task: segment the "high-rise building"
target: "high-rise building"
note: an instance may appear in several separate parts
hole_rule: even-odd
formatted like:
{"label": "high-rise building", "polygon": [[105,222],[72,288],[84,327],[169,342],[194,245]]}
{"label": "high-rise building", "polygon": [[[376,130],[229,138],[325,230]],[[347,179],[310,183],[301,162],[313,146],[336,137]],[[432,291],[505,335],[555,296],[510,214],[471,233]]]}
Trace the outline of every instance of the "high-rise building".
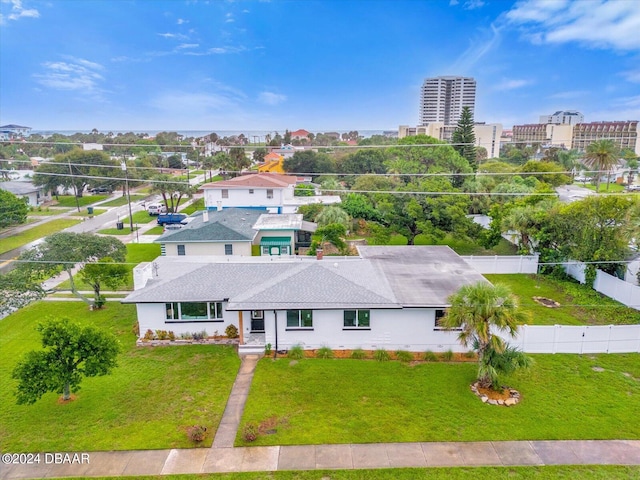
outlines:
{"label": "high-rise building", "polygon": [[636,155],[640,155],[640,142],[638,142],[638,121],[602,121],[600,122],[582,123],[576,125],[573,129],[572,148],[582,152],[586,150],[587,146],[597,140],[609,139],[621,150],[626,149],[632,150]]}
{"label": "high-rise building", "polygon": [[584,115],[577,111],[570,110],[568,111],[557,111],[551,115],[546,115],[540,116],[540,124],[569,124],[573,125],[584,122]]}
{"label": "high-rise building", "polygon": [[442,76],[434,78],[426,78],[421,88],[420,111],[419,120],[421,125],[425,125],[432,122],[441,122],[445,125],[455,125],[459,121],[463,107],[469,107],[473,113],[475,108],[476,84],[475,79],[469,77]]}

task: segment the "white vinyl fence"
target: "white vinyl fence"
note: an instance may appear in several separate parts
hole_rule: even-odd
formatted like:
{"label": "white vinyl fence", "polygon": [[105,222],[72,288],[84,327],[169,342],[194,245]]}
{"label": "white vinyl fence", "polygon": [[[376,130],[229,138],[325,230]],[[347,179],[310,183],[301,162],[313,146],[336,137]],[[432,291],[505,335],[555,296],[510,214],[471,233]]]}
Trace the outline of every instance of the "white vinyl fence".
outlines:
{"label": "white vinyl fence", "polygon": [[600,326],[565,326],[561,325],[547,326],[532,326],[524,325],[519,328],[517,339],[504,338],[510,345],[514,346],[527,353],[575,353],[579,354],[604,353],[640,353],[640,325]]}
{"label": "white vinyl fence", "polygon": [[495,274],[500,274],[521,273],[534,274],[538,272],[538,255],[524,256],[475,256],[462,256],[463,260],[473,268],[480,273]]}
{"label": "white vinyl fence", "polygon": [[[597,291],[633,309],[640,310],[640,286],[637,286],[599,270],[596,270],[596,278],[593,284],[593,288]],[[585,265],[579,262],[575,262],[565,266],[565,271],[571,276],[581,283],[585,284]]]}

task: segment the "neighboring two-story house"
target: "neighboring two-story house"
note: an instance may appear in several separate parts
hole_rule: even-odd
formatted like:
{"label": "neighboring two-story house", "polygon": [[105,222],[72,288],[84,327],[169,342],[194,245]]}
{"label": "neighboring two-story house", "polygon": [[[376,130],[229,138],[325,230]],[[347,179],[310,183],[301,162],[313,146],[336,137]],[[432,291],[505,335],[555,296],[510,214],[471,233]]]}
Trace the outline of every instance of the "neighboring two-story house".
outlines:
{"label": "neighboring two-story house", "polygon": [[205,207],[210,210],[221,208],[238,207],[265,210],[271,213],[295,213],[300,205],[315,203],[333,204],[341,201],[339,196],[329,196],[317,195],[306,197],[298,197],[294,195],[294,189],[298,181],[297,177],[289,175],[284,175],[273,173],[260,173],[256,174],[242,175],[228,180],[211,183],[203,185]]}
{"label": "neighboring two-story house", "polygon": [[293,255],[298,246],[309,246],[312,234],[317,227],[315,223],[303,221],[303,214],[268,214],[263,210],[244,208],[229,208],[217,210],[196,212],[187,219],[187,224],[176,230],[168,229],[153,242],[161,244],[161,255],[174,256],[221,255],[228,256]]}

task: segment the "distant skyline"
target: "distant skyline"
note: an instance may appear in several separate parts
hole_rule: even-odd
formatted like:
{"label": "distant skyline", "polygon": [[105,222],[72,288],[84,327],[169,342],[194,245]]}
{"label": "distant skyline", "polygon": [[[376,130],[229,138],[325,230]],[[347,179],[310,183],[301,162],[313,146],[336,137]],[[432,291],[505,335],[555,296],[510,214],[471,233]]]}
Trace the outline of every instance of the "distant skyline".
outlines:
{"label": "distant skyline", "polygon": [[0,124],[26,125],[36,130],[209,130],[295,130],[301,128],[311,131],[394,130],[401,124],[418,125],[421,86],[425,78],[450,75],[474,77],[477,82],[475,120],[505,125],[537,123],[540,116],[563,110],[579,110],[587,121],[640,120],[640,8],[635,0],[523,1],[456,0],[434,1],[404,0],[258,0],[113,1],[101,0],[0,0]]}

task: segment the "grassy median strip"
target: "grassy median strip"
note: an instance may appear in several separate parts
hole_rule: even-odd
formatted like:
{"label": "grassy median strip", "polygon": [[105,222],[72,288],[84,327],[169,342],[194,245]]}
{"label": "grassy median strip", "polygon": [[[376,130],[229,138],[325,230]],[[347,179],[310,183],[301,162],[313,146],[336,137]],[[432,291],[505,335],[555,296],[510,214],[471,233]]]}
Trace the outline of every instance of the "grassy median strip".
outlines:
{"label": "grassy median strip", "polygon": [[59,195],[56,200],[55,206],[77,208],[78,204],[82,208],[100,201],[104,200],[109,197],[106,195],[86,195],[81,197],[77,197],[77,203],[76,198],[72,195]]}
{"label": "grassy median strip", "polygon": [[[0,322],[0,397],[0,452],[69,451],[184,448],[193,446],[186,433],[188,426],[201,425],[208,427],[204,445],[210,445],[219,422],[239,366],[239,359],[233,348],[224,346],[192,345],[173,347],[136,347],[132,326],[136,319],[135,306],[109,302],[104,309],[90,312],[83,302],[38,302],[11,315]],[[65,317],[110,331],[118,336],[122,347],[117,366],[112,375],[84,379],[75,400],[67,404],[58,403],[58,394],[47,394],[33,405],[16,405],[14,395],[15,381],[11,379],[11,372],[20,358],[30,350],[40,349],[40,338],[33,328],[47,316]]]}
{"label": "grassy median strip", "polygon": [[3,253],[25,245],[38,239],[60,231],[77,224],[81,222],[81,220],[73,219],[55,219],[17,234],[0,239],[0,253]]}
{"label": "grassy median strip", "polygon": [[[575,355],[533,355],[535,363],[531,370],[504,378],[504,384],[520,390],[522,402],[514,407],[491,406],[484,404],[470,392],[469,386],[474,380],[477,367],[474,363],[424,363],[411,366],[394,361],[303,359],[296,363],[284,358],[259,360],[236,441],[236,445],[274,445],[438,441],[539,440],[566,439],[640,439],[640,422],[636,421],[640,405],[640,354]],[[262,431],[276,429],[275,433],[261,435],[251,444],[242,439],[243,425],[253,421]]]}
{"label": "grassy median strip", "polygon": [[[128,204],[128,199],[126,195],[125,195],[101,204],[101,206],[110,207],[122,206]],[[131,194],[130,196],[131,202],[134,202],[142,200],[146,197],[146,195],[140,194]]]}

